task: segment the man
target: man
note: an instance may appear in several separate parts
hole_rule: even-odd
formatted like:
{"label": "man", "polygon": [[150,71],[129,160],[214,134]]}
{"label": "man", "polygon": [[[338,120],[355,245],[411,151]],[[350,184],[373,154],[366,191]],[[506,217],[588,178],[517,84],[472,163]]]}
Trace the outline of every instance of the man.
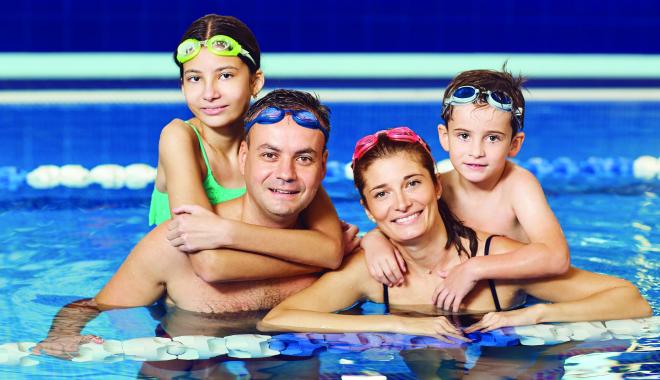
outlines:
{"label": "man", "polygon": [[[47,338],[36,347],[35,352],[43,349],[50,354],[60,356],[64,353],[76,352],[78,345],[91,341],[99,342],[101,338],[91,335],[81,337],[80,332],[87,322],[95,317],[103,310],[120,307],[148,306],[164,297],[167,305],[194,312],[215,313],[263,310],[271,308],[287,297],[310,285],[317,277],[312,273],[320,271],[318,267],[305,264],[305,259],[300,257],[296,263],[268,256],[244,252],[234,252],[238,271],[251,273],[245,278],[268,278],[260,280],[214,283],[206,282],[196,274],[190,256],[183,254],[167,240],[167,223],[163,223],[143,238],[128,256],[113,277],[93,299],[80,300],[66,306],[57,315]],[[326,171],[327,152],[325,148],[329,126],[327,109],[313,96],[299,91],[276,90],[254,104],[248,118],[246,141],[240,147],[239,158],[247,189],[243,196],[216,206],[216,213],[223,218],[271,228],[290,229],[302,227],[301,214],[314,199]],[[203,252],[210,266],[213,252]],[[232,261],[224,261],[225,266]]]}

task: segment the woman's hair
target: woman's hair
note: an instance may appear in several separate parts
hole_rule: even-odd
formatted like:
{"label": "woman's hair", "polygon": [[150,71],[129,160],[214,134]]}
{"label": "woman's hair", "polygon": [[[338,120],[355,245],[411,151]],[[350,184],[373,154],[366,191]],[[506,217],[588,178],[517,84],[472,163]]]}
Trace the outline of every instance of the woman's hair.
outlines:
{"label": "woman's hair", "polygon": [[[248,26],[238,19],[231,16],[225,16],[214,14],[208,14],[196,20],[191,24],[183,35],[179,43],[191,38],[201,41],[205,40],[216,35],[225,35],[230,37],[237,41],[250,55],[254,60],[255,64],[242,55],[237,55],[248,67],[251,73],[255,73],[260,67],[260,49],[255,36]],[[183,64],[176,59],[177,52],[175,48],[173,55],[174,61],[180,70],[180,78],[183,78]]]}
{"label": "woman's hair", "polygon": [[[359,192],[364,205],[367,205],[364,193],[365,180],[364,175],[369,166],[376,161],[399,153],[406,153],[419,162],[429,174],[435,186],[437,186],[438,182],[435,172],[435,164],[433,159],[429,152],[424,148],[420,142],[413,143],[409,142],[391,140],[383,132],[377,136],[377,142],[374,147],[367,151],[361,158],[356,161],[353,167],[354,181],[355,185]],[[447,241],[444,248],[448,249],[453,244],[460,256],[462,252],[468,257],[476,253],[478,245],[477,237],[475,231],[470,228],[463,225],[450,210],[442,198],[438,199],[438,206],[439,212],[444,223],[447,234]],[[465,238],[469,240],[469,252],[464,248],[461,238]]]}

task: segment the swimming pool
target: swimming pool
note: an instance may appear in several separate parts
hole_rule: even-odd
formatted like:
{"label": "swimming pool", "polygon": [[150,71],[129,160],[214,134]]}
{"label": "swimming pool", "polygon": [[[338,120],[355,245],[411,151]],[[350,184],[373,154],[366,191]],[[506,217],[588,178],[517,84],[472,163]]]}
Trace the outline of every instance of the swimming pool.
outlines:
{"label": "swimming pool", "polygon": [[[4,153],[0,158],[0,293],[0,343],[42,340],[58,308],[73,300],[94,295],[114,272],[133,245],[147,232],[147,210],[150,185],[141,189],[104,189],[97,184],[57,186],[49,189],[35,189],[28,184],[28,173],[41,165],[80,165],[88,170],[106,163],[125,167],[136,162],[155,165],[159,128],[175,116],[186,117],[185,106],[176,103],[56,104],[0,105],[4,123],[0,133]],[[660,134],[656,131],[660,113],[660,102],[582,102],[530,101],[526,124],[527,138],[518,162],[534,171],[540,178],[571,246],[573,264],[582,268],[617,275],[635,283],[650,302],[656,315],[660,302],[658,259],[660,207],[658,179],[636,179],[635,162],[639,157],[660,155]],[[401,344],[376,344],[372,336],[364,335],[348,343],[338,339],[321,348],[316,340],[316,354],[255,359],[228,359],[160,365],[161,376],[216,376],[222,378],[239,378],[248,374],[256,378],[339,378],[343,375],[384,375],[390,378],[419,378],[475,376],[546,378],[560,377],[572,368],[586,368],[590,371],[644,375],[658,370],[660,338],[654,337],[513,347],[479,344],[457,347],[415,349]],[[439,147],[435,131],[440,106],[434,102],[331,103],[333,130],[329,145],[331,163],[325,184],[343,218],[365,230],[371,227],[344,172],[356,138],[374,130],[399,125],[409,125],[429,141],[437,160],[447,157]],[[39,364],[32,366],[0,365],[0,377],[84,376],[94,378],[135,377],[144,364],[130,359],[109,363],[75,363],[52,358],[31,356]],[[162,317],[158,309],[139,308],[105,313],[87,326],[86,331],[117,340],[151,336]],[[248,331],[232,322],[239,319],[251,320],[255,315],[202,320],[200,329],[191,328],[200,317],[182,312],[164,317],[167,324],[183,324],[192,330],[187,334],[223,336]],[[614,352],[614,358],[588,356],[588,353]],[[142,369],[144,375],[157,370],[154,366]]]}

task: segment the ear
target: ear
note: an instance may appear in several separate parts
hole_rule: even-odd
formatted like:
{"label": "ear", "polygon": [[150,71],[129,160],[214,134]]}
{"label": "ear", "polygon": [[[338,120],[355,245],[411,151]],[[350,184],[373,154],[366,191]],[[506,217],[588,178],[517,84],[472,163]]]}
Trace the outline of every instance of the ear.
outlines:
{"label": "ear", "polygon": [[369,220],[373,222],[374,223],[376,223],[375,219],[368,209],[368,207],[367,207],[362,199],[360,199],[360,203],[364,209],[365,212]]}
{"label": "ear", "polygon": [[256,98],[257,94],[260,92],[263,87],[265,83],[265,77],[262,70],[260,69],[258,70],[257,70],[255,74],[253,74],[251,82],[251,95]]}
{"label": "ear", "polygon": [[245,166],[247,158],[248,149],[248,145],[246,141],[242,141],[239,150],[239,163],[240,171],[242,176],[245,177]]}
{"label": "ear", "polygon": [[438,124],[438,126],[437,126],[440,143],[443,149],[444,150],[448,152],[449,151],[448,136],[448,128],[443,124]]}
{"label": "ear", "polygon": [[524,132],[518,132],[513,138],[511,142],[508,154],[508,157],[514,158],[519,152],[521,148],[524,141],[525,136]]}
{"label": "ear", "polygon": [[328,155],[328,151],[327,149],[323,152],[322,161],[322,176],[324,179],[327,173],[327,163]]}
{"label": "ear", "polygon": [[437,180],[436,181],[435,192],[436,190],[436,199],[440,199],[443,191],[443,189],[441,181],[441,175],[442,174],[438,173],[436,175]]}

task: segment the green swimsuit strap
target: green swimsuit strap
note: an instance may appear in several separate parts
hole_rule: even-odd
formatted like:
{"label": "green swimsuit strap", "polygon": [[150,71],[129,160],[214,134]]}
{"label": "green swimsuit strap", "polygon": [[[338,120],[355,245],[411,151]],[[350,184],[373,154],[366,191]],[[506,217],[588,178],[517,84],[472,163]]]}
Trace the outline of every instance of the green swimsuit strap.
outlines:
{"label": "green swimsuit strap", "polygon": [[207,169],[207,179],[210,175],[212,178],[212,171],[203,145],[203,141],[201,136],[197,129],[193,124],[188,121],[184,121],[187,125],[191,127],[197,136],[202,155]]}

